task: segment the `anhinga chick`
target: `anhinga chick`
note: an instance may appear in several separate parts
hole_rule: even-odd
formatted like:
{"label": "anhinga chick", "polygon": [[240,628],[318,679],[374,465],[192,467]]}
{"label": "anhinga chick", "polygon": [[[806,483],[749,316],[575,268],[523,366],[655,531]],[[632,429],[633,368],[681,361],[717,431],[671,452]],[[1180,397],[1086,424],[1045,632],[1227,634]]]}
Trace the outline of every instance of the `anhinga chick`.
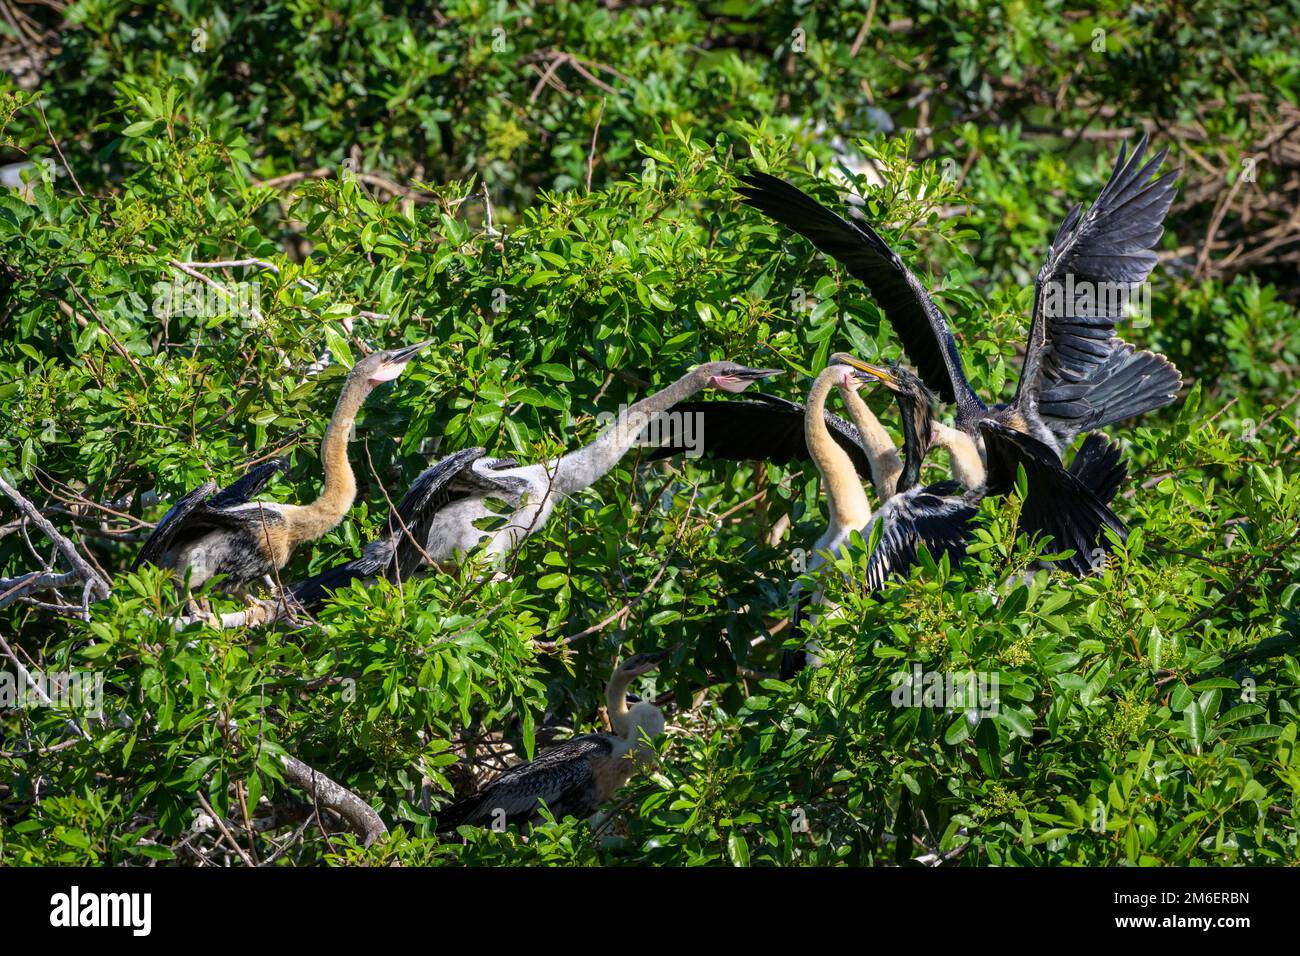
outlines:
{"label": "anhinga chick", "polygon": [[177,502],[161,520],[145,544],[132,569],[146,562],[172,570],[194,589],[217,575],[225,575],[225,584],[235,589],[282,569],[297,545],[319,538],[340,522],[355,499],[356,483],[346,452],[357,413],[376,386],[398,377],[415,354],[430,343],[375,352],[357,362],[349,372],[320,446],[325,485],[316,501],[303,505],[250,500],[282,465],[277,461],[261,465],[221,492],[211,480]]}
{"label": "anhinga chick", "polygon": [[617,666],[607,686],[606,697],[612,732],[585,734],[546,750],[534,760],[507,770],[481,790],[443,809],[437,816],[439,832],[449,832],[462,825],[504,826],[509,823],[534,823],[541,819],[538,806],[544,802],[555,817],[589,817],[627,783],[638,768],[642,768],[651,752],[650,742],[665,730],[663,713],[652,704],[641,700],[628,707],[627,689],[633,679],[655,669],[669,655],[667,651],[635,654]]}

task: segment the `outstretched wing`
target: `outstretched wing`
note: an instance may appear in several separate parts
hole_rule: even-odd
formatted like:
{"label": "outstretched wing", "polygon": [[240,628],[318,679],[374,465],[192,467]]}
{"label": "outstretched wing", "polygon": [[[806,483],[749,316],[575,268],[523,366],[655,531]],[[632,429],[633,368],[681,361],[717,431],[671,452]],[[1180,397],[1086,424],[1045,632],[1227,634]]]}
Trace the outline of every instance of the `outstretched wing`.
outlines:
{"label": "outstretched wing", "polygon": [[1156,264],[1155,246],[1163,233],[1163,222],[1176,193],[1176,169],[1151,180],[1166,158],[1166,149],[1144,163],[1148,142],[1145,134],[1129,158],[1123,144],[1111,177],[1085,215],[1075,205],[1059,228],[1036,280],[1033,313],[1024,366],[1013,406],[1036,407],[1040,416],[1065,444],[1084,429],[1098,427],[1173,402],[1181,382],[1177,369],[1161,356],[1137,351],[1114,335],[1126,300],[1125,291],[1145,281]]}
{"label": "outstretched wing", "polygon": [[959,495],[961,488],[956,482],[941,482],[929,486],[916,488],[895,496],[885,503],[877,514],[883,526],[880,539],[867,564],[865,580],[869,590],[879,589],[890,576],[906,576],[916,562],[919,547],[922,543],[937,561],[946,553],[953,567],[962,560],[973,531],[972,521],[979,509]]}
{"label": "outstretched wing", "polygon": [[1054,551],[1073,550],[1072,556],[1056,561],[1056,566],[1080,576],[1094,569],[1108,546],[1102,535],[1103,528],[1110,528],[1123,538],[1128,534],[1125,526],[1103,501],[1077,476],[1063,469],[1054,451],[1041,441],[989,419],[979,422],[988,458],[988,494],[1004,494],[1013,489],[1018,465],[1025,467],[1027,492],[1020,516],[1020,526],[1026,533],[1051,536]]}
{"label": "outstretched wing", "polygon": [[[642,433],[643,444],[658,444],[648,457],[652,460],[684,454],[738,461],[762,460],[777,464],[810,460],[805,434],[805,405],[760,393],[749,399],[711,401],[703,400],[681,402],[671,407],[663,420],[671,427],[648,428]],[[832,436],[850,457],[859,476],[870,481],[870,464],[857,427],[827,411],[825,421]]]}
{"label": "outstretched wing", "polygon": [[207,502],[208,507],[218,509],[227,508],[246,503],[256,496],[276,473],[284,470],[287,465],[286,459],[276,459],[262,464],[249,470],[239,479],[220,491]]}
{"label": "outstretched wing", "polygon": [[310,612],[315,612],[331,593],[357,580],[363,580],[380,574],[391,564],[396,544],[396,539],[386,535],[366,545],[361,556],[341,563],[291,585],[288,589],[289,594],[301,607]]}
{"label": "outstretched wing", "polygon": [[[218,491],[216,482],[208,481],[176,502],[154,529],[131,568],[135,570],[144,562],[158,564],[173,545],[183,540],[217,529],[245,529],[251,516],[259,513],[230,512],[226,510],[246,503],[262,489],[275,473],[284,469],[286,462],[278,458],[251,469],[226,488]],[[270,521],[278,521],[278,514],[272,514]]]}
{"label": "outstretched wing", "polygon": [[745,202],[804,237],[820,251],[839,262],[853,276],[864,283],[879,304],[901,342],[909,360],[928,387],[947,403],[955,403],[967,415],[984,407],[966,380],[960,355],[944,315],[914,274],[866,222],[849,222],[787,182],[759,171],[743,177],[739,192]]}
{"label": "outstretched wing", "polygon": [[487,453],[483,447],[472,447],[457,452],[439,461],[420,474],[397,507],[395,516],[390,516],[386,536],[396,542],[393,552],[394,564],[390,569],[390,577],[406,579],[422,566],[424,556],[422,551],[435,515],[449,502],[466,495],[452,486],[456,478],[472,477],[472,464]]}
{"label": "outstretched wing", "polygon": [[588,734],[560,744],[545,751],[533,761],[507,770],[480,791],[443,809],[437,816],[437,831],[446,833],[461,825],[490,825],[503,814],[505,822],[522,823],[534,818],[543,800],[555,816],[588,817],[599,805],[598,787],[592,760],[613,756],[612,738],[599,734]]}
{"label": "outstretched wing", "polygon": [[217,482],[207,481],[183,497],[174,504],[157,524],[130,569],[135,572],[144,563],[160,565],[163,555],[169,551],[172,543],[190,516],[203,504],[217,492]]}

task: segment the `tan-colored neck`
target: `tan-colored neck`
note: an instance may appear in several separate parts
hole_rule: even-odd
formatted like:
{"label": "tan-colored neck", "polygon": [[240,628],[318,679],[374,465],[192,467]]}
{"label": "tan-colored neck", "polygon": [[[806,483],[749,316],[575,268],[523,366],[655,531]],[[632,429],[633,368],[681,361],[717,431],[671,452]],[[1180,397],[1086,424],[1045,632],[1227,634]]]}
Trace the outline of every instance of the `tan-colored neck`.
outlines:
{"label": "tan-colored neck", "polygon": [[833,528],[862,528],[871,520],[872,512],[868,498],[849,456],[832,437],[825,423],[825,404],[828,393],[841,372],[832,365],[821,372],[815,380],[808,398],[805,417],[805,435],[809,452],[820,473],[828,502],[830,523]]}
{"label": "tan-colored neck", "polygon": [[986,481],[986,468],[973,438],[964,432],[935,421],[933,428],[935,443],[949,451],[952,476],[965,488],[969,490],[983,487]]}
{"label": "tan-colored neck", "polygon": [[614,672],[607,686],[606,697],[607,708],[611,729],[618,735],[627,738],[629,729],[628,724],[629,710],[626,699],[626,692],[632,678],[619,669]]}
{"label": "tan-colored neck", "polygon": [[886,501],[895,494],[898,480],[902,470],[902,462],[895,445],[888,433],[861,397],[857,389],[844,385],[842,379],[838,384],[841,396],[851,418],[859,430],[863,447],[868,456],[872,475],[873,485],[881,502]]}
{"label": "tan-colored neck", "polygon": [[369,391],[362,380],[349,379],[345,384],[325,432],[321,447],[321,458],[324,475],[324,484],[320,495],[314,502],[291,511],[290,534],[292,544],[315,540],[339,524],[354,501],[357,489],[354,475],[348,457],[348,446],[357,412],[364,403]]}

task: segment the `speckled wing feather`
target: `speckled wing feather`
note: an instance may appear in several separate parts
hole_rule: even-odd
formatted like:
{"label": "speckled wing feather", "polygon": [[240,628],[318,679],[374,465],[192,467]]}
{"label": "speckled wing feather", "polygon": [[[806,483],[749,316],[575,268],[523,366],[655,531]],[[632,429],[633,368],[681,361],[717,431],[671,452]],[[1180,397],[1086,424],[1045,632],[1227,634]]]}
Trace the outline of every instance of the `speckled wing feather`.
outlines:
{"label": "speckled wing feather", "polygon": [[886,579],[893,576],[905,577],[916,563],[919,547],[923,544],[937,562],[945,553],[953,567],[961,561],[973,533],[972,521],[979,511],[974,503],[961,496],[961,486],[955,482],[947,481],[912,489],[888,500],[877,513],[883,525],[880,539],[868,562],[865,579],[868,590],[880,589]]}
{"label": "speckled wing feather", "polygon": [[613,738],[603,734],[588,734],[567,741],[545,751],[532,761],[505,771],[482,790],[443,809],[437,816],[439,833],[450,831],[461,825],[491,825],[500,809],[505,814],[505,822],[520,824],[536,820],[540,801],[544,801],[557,818],[565,816],[587,817],[599,807],[599,796],[593,760],[610,758],[613,753]]}
{"label": "speckled wing feather", "polygon": [[180,499],[171,507],[157,524],[129,570],[136,571],[144,562],[157,565],[169,550],[178,533],[190,515],[217,492],[217,482],[207,481]]}

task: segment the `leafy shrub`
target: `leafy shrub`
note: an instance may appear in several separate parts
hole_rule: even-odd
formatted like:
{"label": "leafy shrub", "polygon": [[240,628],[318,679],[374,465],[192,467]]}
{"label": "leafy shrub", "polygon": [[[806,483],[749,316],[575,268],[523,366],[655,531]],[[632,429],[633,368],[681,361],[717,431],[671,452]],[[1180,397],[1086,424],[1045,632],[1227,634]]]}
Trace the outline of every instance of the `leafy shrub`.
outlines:
{"label": "leafy shrub", "polygon": [[[0,859],[7,863],[189,862],[234,851],[203,818],[218,813],[259,861],[514,864],[871,864],[942,858],[949,864],[1270,864],[1296,860],[1300,470],[1294,258],[1253,234],[1287,226],[1277,201],[1221,215],[1216,204],[1295,102],[1294,5],[1268,1],[1223,12],[1107,3],[1099,13],[964,2],[653,7],[594,3],[385,5],[373,2],[141,5],[92,0],[67,7],[38,98],[11,81],[0,87],[5,148],[28,160],[65,158],[72,171],[1,196],[0,476],[27,495],[113,582],[108,598],[61,611],[0,595],[0,632],[31,667],[104,674],[104,716],[70,739],[67,713],[36,707],[0,716]],[[1188,385],[1180,404],[1120,428],[1132,476],[1115,508],[1134,531],[1096,578],[1024,573],[1046,544],[1013,538],[1015,500],[984,504],[979,548],[960,568],[929,564],[874,597],[830,574],[840,613],[814,625],[827,665],[788,684],[773,679],[791,586],[824,518],[812,469],[628,460],[570,503],[511,561],[509,580],[483,583],[482,568],[342,591],[309,627],[221,630],[199,622],[173,630],[179,599],[160,572],[126,573],[149,526],[179,494],[277,454],[291,463],[266,493],[277,501],[310,500],[320,487],[319,442],[344,371],[360,349],[433,338],[439,343],[364,409],[351,452],[361,494],[346,520],[283,570],[290,581],[357,554],[428,459],[472,444],[531,462],[595,437],[598,417],[714,358],[789,369],[772,390],[797,399],[834,348],[897,357],[897,342],[863,287],[734,199],[734,174],[752,166],[812,177],[828,202],[846,171],[876,222],[948,309],[976,389],[1009,396],[1039,260],[1069,205],[1097,194],[1117,141],[1081,135],[1145,121],[1186,172],[1153,283],[1153,324],[1123,333],[1174,358]],[[646,683],[670,713],[656,772],[636,779],[595,828],[573,820],[442,843],[427,833],[428,814],[510,750],[527,758],[552,739],[598,727],[604,680],[626,651],[674,647],[671,661]],[[374,846],[318,828],[278,759],[289,752],[362,796],[395,832]],[[984,718],[891,704],[898,673],[996,673],[1001,707]],[[12,579],[46,564],[51,545],[0,510],[0,576]],[[1286,196],[1289,155],[1266,151],[1253,192]],[[853,582],[869,542],[835,565]],[[1208,233],[1248,250],[1201,249]]]}

